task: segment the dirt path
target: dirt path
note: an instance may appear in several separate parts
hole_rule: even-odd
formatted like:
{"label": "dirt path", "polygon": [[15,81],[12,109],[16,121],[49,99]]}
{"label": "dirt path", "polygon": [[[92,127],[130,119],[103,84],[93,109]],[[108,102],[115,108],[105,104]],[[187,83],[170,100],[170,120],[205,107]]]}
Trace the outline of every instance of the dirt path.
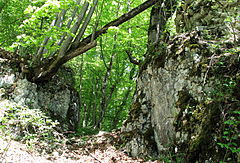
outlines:
{"label": "dirt path", "polygon": [[[112,144],[111,140],[113,140],[116,135],[112,134],[106,135],[98,135],[86,137],[87,140],[77,139],[78,138],[71,139],[69,144],[66,149],[64,146],[62,149],[59,149],[51,154],[40,155],[40,154],[29,149],[23,144],[12,140],[8,141],[0,137],[0,163],[141,163],[146,162],[141,159],[134,159],[128,156],[123,152],[116,149]],[[154,163],[161,163],[158,161],[154,161]],[[153,161],[148,161],[149,163]]]}

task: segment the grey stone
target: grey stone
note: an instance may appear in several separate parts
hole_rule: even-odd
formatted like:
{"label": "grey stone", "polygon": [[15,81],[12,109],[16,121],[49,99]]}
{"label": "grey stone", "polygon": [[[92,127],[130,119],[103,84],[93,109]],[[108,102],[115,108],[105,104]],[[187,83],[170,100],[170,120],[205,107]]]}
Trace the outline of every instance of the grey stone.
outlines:
{"label": "grey stone", "polygon": [[[3,60],[1,64],[1,69],[2,73],[0,75],[0,100],[4,101],[5,100],[9,100],[15,102],[19,105],[26,106],[33,109],[40,109],[45,112],[49,115],[54,119],[60,121],[61,125],[64,130],[74,130],[77,128],[79,119],[79,98],[76,92],[71,86],[66,84],[62,78],[58,76],[51,81],[47,83],[42,84],[38,84],[32,83],[26,80],[21,78],[19,72],[14,72],[8,64],[4,64]],[[14,88],[9,95],[9,92],[5,98],[6,93],[10,87]]]}
{"label": "grey stone", "polygon": [[0,79],[0,88],[8,87],[12,85],[14,83],[15,79],[15,75],[13,74],[9,74],[7,75],[3,75]]}

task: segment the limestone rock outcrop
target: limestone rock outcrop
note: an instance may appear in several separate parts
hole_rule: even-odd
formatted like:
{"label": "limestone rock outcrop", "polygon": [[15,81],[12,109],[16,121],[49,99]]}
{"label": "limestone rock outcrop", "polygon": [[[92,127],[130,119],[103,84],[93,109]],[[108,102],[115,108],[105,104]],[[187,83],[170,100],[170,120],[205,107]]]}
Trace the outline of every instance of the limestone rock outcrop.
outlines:
{"label": "limestone rock outcrop", "polygon": [[[233,20],[231,26],[226,22],[222,25],[228,15],[235,16],[239,9],[231,8],[233,4],[226,1],[219,3],[215,1],[194,1],[190,0],[183,3],[176,16],[176,24],[179,29],[179,33],[168,41],[159,43],[159,49],[149,49],[149,53],[140,67],[140,72],[137,81],[137,86],[132,106],[129,115],[122,128],[123,135],[125,142],[125,149],[131,156],[155,156],[160,157],[170,151],[176,156],[181,155],[185,162],[214,162],[229,157],[234,163],[238,158],[237,154],[229,155],[218,143],[223,141],[224,123],[228,117],[233,116],[231,111],[238,110],[240,106],[239,97],[235,91],[239,90],[240,76],[240,64],[239,33],[237,34],[239,23]],[[223,6],[228,6],[230,10],[225,10]],[[211,15],[206,14],[211,10]],[[166,47],[161,47],[166,43]],[[238,132],[236,127],[234,132]],[[240,121],[235,120],[236,124]]]}
{"label": "limestone rock outcrop", "polygon": [[64,69],[60,70],[62,74],[61,75],[56,75],[52,80],[47,83],[38,84],[32,83],[26,80],[22,75],[23,74],[18,73],[17,68],[12,65],[6,60],[0,59],[0,100],[8,100],[16,103],[19,105],[27,106],[34,109],[39,109],[43,111],[53,118],[54,120],[58,120],[61,124],[63,130],[76,130],[79,120],[79,98],[77,93],[69,83],[70,82],[64,80],[62,75],[63,74],[71,78],[71,74],[67,73],[69,72]]}

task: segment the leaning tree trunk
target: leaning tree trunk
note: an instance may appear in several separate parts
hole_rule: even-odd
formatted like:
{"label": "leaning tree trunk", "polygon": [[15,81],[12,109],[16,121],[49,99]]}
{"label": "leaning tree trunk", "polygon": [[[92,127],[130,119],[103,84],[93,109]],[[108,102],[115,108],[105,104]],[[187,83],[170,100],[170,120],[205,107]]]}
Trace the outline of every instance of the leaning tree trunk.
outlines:
{"label": "leaning tree trunk", "polygon": [[[135,8],[124,14],[118,18],[108,23],[97,31],[95,31],[96,27],[94,27],[93,33],[86,37],[82,38],[87,27],[90,21],[98,2],[98,0],[93,0],[93,5],[88,11],[89,2],[84,3],[74,25],[70,28],[70,32],[77,35],[74,39],[72,36],[65,33],[63,35],[57,44],[60,46],[60,49],[54,52],[45,58],[43,55],[47,50],[45,47],[48,43],[51,38],[47,36],[42,43],[36,55],[32,58],[22,58],[20,55],[14,54],[10,56],[8,54],[7,56],[5,51],[1,49],[2,53],[1,51],[0,57],[6,59],[19,63],[23,73],[24,73],[28,80],[32,82],[39,83],[46,81],[48,81],[56,74],[58,70],[63,64],[93,48],[97,45],[96,39],[106,32],[110,27],[114,26],[118,26],[124,23],[144,11],[158,2],[158,0],[148,0],[143,3]],[[52,22],[51,26],[56,26],[61,28],[65,16],[67,11],[63,9],[61,13],[57,14],[56,19]],[[79,7],[76,7],[71,16],[70,20],[73,20]],[[72,21],[67,22],[67,27],[71,26]],[[32,64],[28,65],[29,59]],[[77,2],[79,5],[80,1],[78,0]],[[80,27],[81,23],[83,25]],[[86,14],[86,18],[84,18]]]}
{"label": "leaning tree trunk", "polygon": [[[30,81],[36,83],[40,83],[51,80],[51,79],[57,72],[62,65],[72,59],[84,53],[93,48],[97,45],[96,39],[105,33],[106,33],[109,28],[113,26],[118,26],[126,22],[144,11],[158,2],[158,0],[148,0],[143,3],[135,8],[124,14],[118,18],[108,23],[97,31],[95,26],[93,33],[88,36],[83,38],[85,31],[90,21],[96,7],[98,3],[98,0],[93,0],[93,4],[88,11],[89,3],[85,2],[82,7],[79,15],[75,15],[77,14],[78,6],[72,12],[70,20],[67,24],[67,27],[69,27],[72,34],[76,34],[76,37],[72,37],[72,35],[64,33],[60,39],[57,44],[60,48],[45,58],[43,55],[47,50],[45,47],[47,46],[50,39],[50,37],[46,37],[42,43],[36,55],[34,55],[34,58],[22,58],[20,55],[14,54],[10,56],[6,55],[5,56],[6,52],[2,49],[0,49],[0,58],[8,59],[14,62],[20,63],[21,70],[24,75]],[[61,28],[61,24],[62,25],[67,11],[62,9],[62,12],[58,13],[55,20],[52,22],[51,26],[56,26]],[[73,19],[77,16],[76,21],[70,28]],[[81,0],[77,0],[77,4],[79,4]],[[29,59],[32,64],[28,65]],[[98,24],[98,22],[95,23]]]}
{"label": "leaning tree trunk", "polygon": [[[83,6],[75,24],[70,28],[71,33],[76,34],[76,36],[74,39],[71,35],[67,36],[65,32],[57,45],[61,45],[59,50],[53,53],[46,58],[42,58],[44,51],[44,47],[42,47],[39,49],[34,61],[35,61],[34,66],[35,67],[31,67],[26,71],[27,79],[33,82],[38,83],[50,80],[56,73],[60,67],[62,65],[67,62],[73,58],[78,56],[93,48],[97,45],[96,39],[103,34],[106,33],[110,26],[118,26],[129,20],[147,9],[153,5],[157,3],[157,0],[148,0],[130,11],[129,12],[110,22],[97,31],[93,31],[93,33],[85,38],[82,38],[87,27],[90,21],[98,2],[98,0],[93,0],[93,6],[88,10],[88,1]],[[50,38],[46,38],[42,44],[42,46],[48,45],[46,44]],[[73,18],[76,12],[74,9],[72,16]],[[84,15],[87,15],[84,20],[83,22]],[[79,30],[81,22],[83,24]],[[60,15],[65,15],[65,14],[60,13]],[[59,16],[57,17],[63,17]]]}
{"label": "leaning tree trunk", "polygon": [[[240,9],[230,10],[235,6],[239,5],[239,2],[230,3],[222,0],[213,2],[207,0],[197,1],[190,0],[186,2],[178,9],[176,19],[177,31],[187,33],[180,33],[173,38],[167,39],[162,32],[162,28],[171,14],[166,6],[161,4],[154,7],[151,13],[151,20],[149,30],[149,35],[148,50],[146,59],[141,63],[134,100],[129,115],[122,128],[126,152],[133,156],[139,156],[160,155],[172,152],[176,155],[182,152],[186,154],[182,157],[187,162],[205,162],[206,160],[219,161],[225,156],[223,151],[217,145],[217,140],[222,129],[221,121],[223,120],[221,114],[225,108],[236,108],[240,106],[239,102],[232,106],[232,103],[225,104],[227,100],[221,102],[209,93],[214,91],[216,86],[215,83],[221,83],[223,78],[231,78],[239,74],[240,70],[239,50],[234,55],[230,53],[224,54],[226,49],[237,49],[237,43],[238,39],[235,32],[239,29],[233,27],[233,23],[239,28],[239,23],[233,22],[223,24],[227,14],[228,15],[236,16]],[[222,57],[226,57],[229,65],[229,69],[223,69],[218,62]],[[237,99],[237,95],[231,95]],[[167,3],[171,1],[163,1]]]}

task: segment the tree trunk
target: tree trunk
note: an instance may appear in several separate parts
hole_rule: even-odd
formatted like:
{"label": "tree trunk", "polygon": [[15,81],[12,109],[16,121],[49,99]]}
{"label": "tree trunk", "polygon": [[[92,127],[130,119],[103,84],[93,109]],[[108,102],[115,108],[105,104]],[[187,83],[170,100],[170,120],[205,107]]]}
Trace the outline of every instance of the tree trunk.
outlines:
{"label": "tree trunk", "polygon": [[[93,34],[92,34],[81,40],[80,39],[80,38],[85,30],[87,25],[89,22],[95,8],[93,7],[91,8],[87,17],[80,31],[79,35],[77,35],[77,40],[72,41],[73,39],[70,35],[68,38],[63,44],[59,52],[59,54],[53,57],[52,56],[43,60],[43,61],[39,60],[40,66],[38,63],[36,67],[29,68],[29,72],[27,75],[28,80],[29,80],[36,83],[47,81],[51,79],[56,73],[58,71],[59,67],[73,58],[78,56],[93,48],[97,45],[96,40],[98,37],[107,32],[108,28],[112,26],[118,26],[131,19],[132,18],[145,10],[158,2],[157,0],[149,0],[116,19],[107,24],[103,27],[97,31],[94,31]],[[94,6],[96,5],[97,1],[97,0],[94,1]],[[76,29],[73,30],[76,31]]]}

